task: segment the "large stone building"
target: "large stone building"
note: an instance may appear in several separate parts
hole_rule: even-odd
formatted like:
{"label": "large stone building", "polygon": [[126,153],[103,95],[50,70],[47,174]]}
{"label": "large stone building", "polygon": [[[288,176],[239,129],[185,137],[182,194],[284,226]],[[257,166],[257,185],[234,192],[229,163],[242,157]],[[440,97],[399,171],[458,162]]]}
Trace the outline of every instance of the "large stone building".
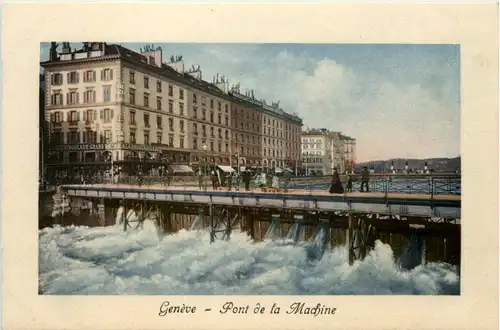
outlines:
{"label": "large stone building", "polygon": [[74,176],[86,172],[95,173],[118,167],[125,173],[133,173],[140,169],[148,173],[157,173],[168,164],[182,164],[195,168],[207,165],[244,165],[258,167],[294,166],[300,161],[300,141],[301,119],[286,113],[276,105],[270,106],[253,98],[229,91],[227,81],[218,79],[212,83],[204,81],[199,67],[185,68],[182,56],[172,57],[164,61],[161,47],[148,46],[136,52],[119,45],[96,42],[84,42],[82,49],[71,49],[69,42],[63,42],[62,49],[55,43],[51,44],[50,59],[41,63],[44,70],[45,111],[50,143],[47,164],[53,174]]}
{"label": "large stone building", "polygon": [[230,164],[230,106],[229,97],[217,87],[202,80],[200,68],[185,70],[182,57],[170,58],[170,63],[164,63],[161,48],[147,47],[141,54],[117,45],[108,45],[104,43],[85,43],[82,49],[72,50],[67,43],[63,43],[62,52],[57,52],[56,45],[52,43],[50,59],[41,63],[45,76],[46,115],[49,126],[52,149],[48,164],[69,176],[86,170],[92,172],[108,169],[111,164],[120,165],[123,171],[132,172],[141,166],[153,171],[163,164]]}

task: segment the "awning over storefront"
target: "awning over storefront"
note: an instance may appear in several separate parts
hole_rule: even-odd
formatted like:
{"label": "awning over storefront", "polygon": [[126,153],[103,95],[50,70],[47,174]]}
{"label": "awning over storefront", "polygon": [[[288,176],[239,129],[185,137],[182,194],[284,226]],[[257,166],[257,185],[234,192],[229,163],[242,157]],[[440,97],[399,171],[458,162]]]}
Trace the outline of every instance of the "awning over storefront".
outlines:
{"label": "awning over storefront", "polygon": [[222,170],[224,172],[231,173],[236,171],[231,167],[230,166],[218,165],[218,168]]}
{"label": "awning over storefront", "polygon": [[282,173],[283,171],[281,168],[277,167],[275,167],[274,170],[275,173]]}
{"label": "awning over storefront", "polygon": [[171,168],[174,172],[175,173],[190,173],[194,172],[192,168],[186,165],[170,165],[169,168]]}
{"label": "awning over storefront", "polygon": [[285,171],[287,171],[291,173],[295,173],[294,172],[293,170],[289,168],[285,168]]}

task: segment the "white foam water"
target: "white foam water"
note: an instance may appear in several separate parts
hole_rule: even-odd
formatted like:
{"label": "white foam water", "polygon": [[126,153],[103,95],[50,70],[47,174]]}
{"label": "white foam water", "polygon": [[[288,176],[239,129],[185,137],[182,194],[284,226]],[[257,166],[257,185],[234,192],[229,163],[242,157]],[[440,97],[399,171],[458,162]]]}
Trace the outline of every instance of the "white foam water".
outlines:
{"label": "white foam water", "polygon": [[148,220],[142,229],[123,231],[121,224],[111,227],[62,227],[46,228],[39,231],[39,290],[40,294],[69,295],[122,295],[126,294],[159,295],[223,294],[254,295],[357,295],[418,294],[431,295],[460,293],[460,278],[455,267],[441,263],[431,263],[417,267],[410,271],[402,270],[394,259],[391,247],[378,241],[366,258],[349,266],[346,247],[327,249],[320,259],[308,257],[308,252],[314,244],[293,244],[293,239],[288,241],[268,240],[254,243],[246,233],[234,231],[229,241],[217,240],[211,245],[208,232],[200,230],[182,231],[167,236],[159,235],[153,222]]}

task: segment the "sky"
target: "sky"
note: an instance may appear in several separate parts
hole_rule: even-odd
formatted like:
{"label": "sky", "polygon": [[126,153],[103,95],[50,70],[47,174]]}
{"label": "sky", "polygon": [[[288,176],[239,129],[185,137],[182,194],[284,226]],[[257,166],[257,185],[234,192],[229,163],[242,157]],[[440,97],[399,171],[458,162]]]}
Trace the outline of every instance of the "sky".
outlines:
{"label": "sky", "polygon": [[[280,106],[289,113],[296,112],[308,128],[324,128],[335,131],[339,131],[356,139],[358,162],[396,158],[457,157],[460,153],[460,50],[458,45],[312,44],[205,44],[153,43],[162,47],[164,60],[168,62],[171,55],[183,55],[186,69],[194,65],[200,65],[204,80],[209,81],[217,74],[225,76],[231,85],[240,83],[241,91],[253,89],[256,97],[266,99],[268,104],[274,101],[280,101]],[[41,47],[41,60],[48,60],[49,44],[44,42]],[[120,43],[126,47],[138,51],[145,43]]]}

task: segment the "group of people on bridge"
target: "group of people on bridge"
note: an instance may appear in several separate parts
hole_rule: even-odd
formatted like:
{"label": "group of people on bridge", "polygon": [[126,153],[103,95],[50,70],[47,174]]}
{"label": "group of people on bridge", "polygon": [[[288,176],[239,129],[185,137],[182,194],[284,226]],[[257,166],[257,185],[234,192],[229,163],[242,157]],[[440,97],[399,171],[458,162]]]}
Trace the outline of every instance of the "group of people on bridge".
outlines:
{"label": "group of people on bridge", "polygon": [[[329,191],[332,194],[341,194],[345,191],[352,192],[353,186],[353,182],[352,173],[347,173],[347,180],[345,190],[341,180],[340,175],[337,169],[334,169],[334,173],[333,173]],[[369,181],[370,173],[367,167],[364,167],[361,173],[361,184],[360,191],[363,192],[365,187],[368,193],[369,191]]]}

